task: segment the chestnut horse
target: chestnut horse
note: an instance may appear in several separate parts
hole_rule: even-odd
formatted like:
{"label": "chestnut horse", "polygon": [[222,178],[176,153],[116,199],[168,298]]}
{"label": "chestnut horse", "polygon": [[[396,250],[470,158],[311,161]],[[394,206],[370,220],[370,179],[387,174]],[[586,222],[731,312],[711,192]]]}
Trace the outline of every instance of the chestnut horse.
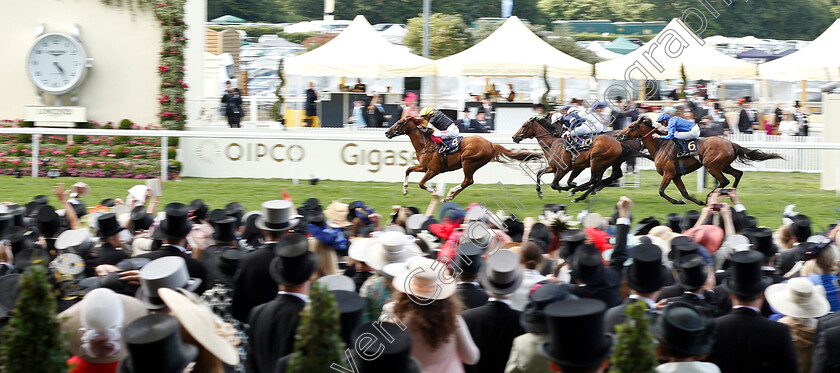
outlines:
{"label": "chestnut horse", "polygon": [[[539,179],[544,173],[554,173],[554,178],[551,184],[552,189],[562,191],[572,189],[570,195],[578,191],[587,190],[584,194],[571,201],[576,202],[584,200],[589,194],[595,194],[598,190],[622,177],[621,164],[630,158],[647,156],[627,144],[622,144],[611,136],[605,135],[594,136],[591,149],[580,152],[572,162],[572,152],[566,149],[561,138],[555,136],[537,118],[529,118],[513,136],[513,142],[518,143],[525,138],[535,138],[542,149],[548,162],[548,167],[537,173],[538,184],[536,189],[541,199],[542,195]],[[578,186],[572,182],[585,168],[592,168],[590,181]],[[571,171],[566,188],[559,185],[560,180]],[[607,178],[602,180],[604,172],[611,167],[611,175]]]}
{"label": "chestnut horse", "polygon": [[670,140],[655,139],[650,135],[657,130],[649,117],[642,117],[620,132],[617,137],[619,140],[631,138],[641,138],[643,143],[653,157],[657,172],[663,177],[658,194],[673,204],[685,204],[684,200],[677,201],[665,194],[665,190],[672,180],[683,197],[699,205],[704,205],[705,203],[692,197],[687,191],[680,177],[703,167],[718,181],[718,188],[724,188],[729,184],[729,180],[725,177],[724,173],[731,175],[735,178],[733,188],[737,188],[743,172],[732,167],[731,164],[736,161],[746,164],[750,161],[762,161],[772,159],[784,159],[781,155],[774,153],[766,153],[757,149],[748,149],[721,137],[710,137],[698,139],[699,159],[692,157],[677,158],[677,146]]}
{"label": "chestnut horse", "polygon": [[506,162],[512,159],[523,161],[542,156],[538,153],[522,152],[513,152],[500,145],[491,142],[479,136],[469,136],[462,139],[458,152],[447,156],[447,165],[444,169],[443,157],[438,154],[438,144],[431,139],[432,129],[422,127],[425,120],[409,116],[399,120],[385,132],[388,139],[401,135],[408,135],[415,149],[420,165],[407,168],[403,188],[403,195],[408,194],[408,175],[413,172],[426,172],[419,184],[420,188],[431,193],[436,192],[433,188],[424,186],[427,181],[438,174],[463,168],[465,178],[462,183],[452,188],[443,201],[448,201],[454,198],[465,188],[474,183],[473,175],[479,169],[491,161]]}

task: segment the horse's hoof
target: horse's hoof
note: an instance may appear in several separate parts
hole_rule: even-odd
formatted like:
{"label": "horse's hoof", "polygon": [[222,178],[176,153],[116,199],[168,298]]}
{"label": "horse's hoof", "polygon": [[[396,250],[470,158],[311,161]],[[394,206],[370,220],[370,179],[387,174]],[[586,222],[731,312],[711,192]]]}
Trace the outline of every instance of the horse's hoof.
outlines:
{"label": "horse's hoof", "polygon": [[402,193],[403,196],[406,196],[408,193],[407,189],[406,191],[405,189]]}
{"label": "horse's hoof", "polygon": [[569,190],[568,196],[574,196],[575,192],[574,190],[570,191]]}
{"label": "horse's hoof", "polygon": [[543,199],[543,193],[540,191],[538,191],[538,197],[541,199]]}
{"label": "horse's hoof", "polygon": [[571,201],[572,203],[576,203],[580,202],[579,199],[575,198],[577,199],[572,199]]}

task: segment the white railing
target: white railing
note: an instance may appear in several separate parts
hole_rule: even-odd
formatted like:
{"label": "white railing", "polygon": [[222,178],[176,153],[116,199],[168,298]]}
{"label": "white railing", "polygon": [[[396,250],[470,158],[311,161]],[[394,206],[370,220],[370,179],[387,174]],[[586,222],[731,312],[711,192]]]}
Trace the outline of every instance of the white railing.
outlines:
{"label": "white railing", "polygon": [[[40,140],[43,135],[125,136],[130,137],[161,137],[161,178],[167,178],[168,155],[168,137],[184,138],[257,139],[290,140],[316,138],[323,141],[347,141],[351,140],[394,141],[385,139],[383,135],[385,128],[375,128],[347,129],[341,128],[297,128],[280,131],[251,131],[243,129],[207,130],[187,130],[183,131],[163,130],[78,129],[77,129],[73,128],[11,127],[0,128],[0,133],[9,134],[32,134],[32,177],[38,177]],[[786,160],[771,160],[738,167],[744,171],[806,172],[817,173],[822,171],[822,160],[824,156],[833,156],[825,150],[833,151],[840,164],[840,143],[824,143],[821,136],[795,137],[758,134],[738,134],[729,136],[730,139],[747,148],[782,154]],[[484,136],[490,140],[507,146],[512,143],[510,133],[492,133]],[[647,170],[655,168],[651,161],[638,158],[637,169]],[[698,178],[702,177],[702,173],[698,173]],[[840,196],[840,187],[836,190]],[[398,141],[408,141],[404,138]]]}

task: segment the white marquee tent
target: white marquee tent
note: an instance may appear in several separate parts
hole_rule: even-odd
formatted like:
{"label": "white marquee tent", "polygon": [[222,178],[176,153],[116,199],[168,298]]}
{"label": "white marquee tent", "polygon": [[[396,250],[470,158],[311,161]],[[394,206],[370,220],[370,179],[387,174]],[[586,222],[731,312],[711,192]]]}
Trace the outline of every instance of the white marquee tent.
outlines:
{"label": "white marquee tent", "polygon": [[756,65],[726,55],[703,43],[701,39],[686,25],[679,19],[675,18],[655,37],[643,46],[622,57],[596,64],[595,74],[598,79],[624,80],[628,77],[633,80],[642,80],[646,78],[652,80],[681,79],[681,67],[685,67],[686,76],[690,79],[744,79],[756,77]]}
{"label": "white marquee tent", "polygon": [[592,65],[563,53],[547,43],[534,33],[516,16],[512,16],[489,36],[469,49],[437,61],[439,76],[484,76],[519,77],[542,76],[547,67],[548,78],[586,78],[591,76]]}
{"label": "white marquee tent", "polygon": [[805,47],[787,56],[759,65],[760,76],[764,79],[770,80],[787,81],[814,80],[823,80],[827,81],[840,79],[840,49],[838,49],[838,40],[840,40],[840,19],[838,19],[816,39]]}
{"label": "white marquee tent", "polygon": [[358,15],[348,27],[332,40],[322,46],[304,54],[288,59],[285,66],[286,74],[301,76],[328,76],[370,78],[401,77],[411,76],[416,77],[435,75],[435,66],[434,61],[411,53],[404,47],[396,45],[390,42],[373,29],[364,16]]}

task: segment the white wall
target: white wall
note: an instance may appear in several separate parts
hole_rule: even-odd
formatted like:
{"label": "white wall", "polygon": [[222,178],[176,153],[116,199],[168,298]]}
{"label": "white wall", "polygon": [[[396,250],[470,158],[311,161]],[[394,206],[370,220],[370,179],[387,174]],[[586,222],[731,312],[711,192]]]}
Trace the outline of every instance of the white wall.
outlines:
{"label": "white wall", "polygon": [[[28,0],[24,1],[0,1],[0,13],[9,16],[0,23],[3,53],[0,62],[0,80],[5,91],[0,102],[0,119],[22,119],[24,105],[42,105],[31,81],[27,77],[25,65],[36,26],[44,24],[47,32],[69,33],[74,24],[79,25],[83,44],[94,65],[78,92],[78,105],[87,107],[89,120],[117,122],[125,117],[140,124],[157,123],[159,84],[158,70],[161,30],[152,11],[123,8],[104,5],[98,0]],[[200,51],[204,49],[203,22],[203,17],[198,38],[192,27],[187,33],[191,38],[188,49],[196,43],[200,53],[187,50],[187,72],[197,63],[197,74],[187,74],[187,83],[197,88],[200,96],[202,62]],[[187,22],[206,15],[205,1],[189,0]],[[68,96],[63,104],[70,104]]]}

